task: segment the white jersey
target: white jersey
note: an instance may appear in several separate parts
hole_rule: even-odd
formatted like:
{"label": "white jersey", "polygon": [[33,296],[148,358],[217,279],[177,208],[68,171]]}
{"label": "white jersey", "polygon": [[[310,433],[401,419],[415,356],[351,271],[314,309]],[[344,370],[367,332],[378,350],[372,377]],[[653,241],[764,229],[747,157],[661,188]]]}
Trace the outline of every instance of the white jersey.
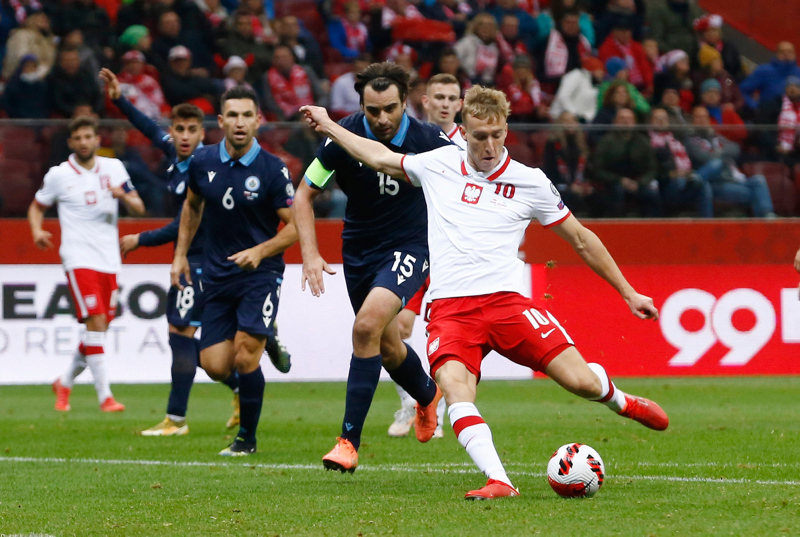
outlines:
{"label": "white jersey", "polygon": [[467,149],[467,142],[463,135],[462,136],[459,125],[455,124],[450,132],[446,133],[449,138],[461,149],[465,152]]}
{"label": "white jersey", "polygon": [[130,178],[121,161],[117,159],[95,156],[95,169],[89,170],[79,166],[73,154],[68,160],[49,170],[44,178],[42,186],[35,196],[36,203],[48,207],[58,204],[58,215],[61,228],[61,244],[59,252],[65,269],[85,268],[107,273],[119,273],[121,268],[117,222],[118,218],[118,200],[114,198],[110,189],[125,184]]}
{"label": "white jersey", "polygon": [[524,263],[517,255],[520,242],[531,219],[535,218],[546,227],[558,224],[570,215],[557,190],[541,170],[531,168],[512,160],[505,149],[498,166],[486,174],[475,170],[467,163],[467,153],[454,146],[448,146],[416,155],[405,155],[400,163],[410,182],[424,189],[428,214],[431,285],[429,290],[431,299],[484,295],[503,291],[522,292],[524,279]]}

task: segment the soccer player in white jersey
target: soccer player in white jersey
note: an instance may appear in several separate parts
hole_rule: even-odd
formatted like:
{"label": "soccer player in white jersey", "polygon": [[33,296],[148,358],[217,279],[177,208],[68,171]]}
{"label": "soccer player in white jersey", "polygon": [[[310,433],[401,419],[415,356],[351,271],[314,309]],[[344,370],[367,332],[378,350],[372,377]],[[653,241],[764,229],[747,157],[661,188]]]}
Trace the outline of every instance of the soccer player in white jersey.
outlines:
{"label": "soccer player in white jersey", "polygon": [[41,249],[52,248],[51,234],[42,228],[45,211],[57,203],[61,235],[60,256],[66,273],[78,320],[85,325],[80,344],[69,367],[52,385],[56,397],[55,410],[70,411],[69,399],[74,380],[88,366],[92,372],[101,410],[105,412],[121,412],[126,408],[114,399],[110,387],[104,353],[104,342],[108,325],[115,317],[117,302],[117,275],[121,269],[118,229],[118,201],[121,200],[130,214],[143,215],[146,208],[133,187],[126,169],[118,159],[95,156],[100,141],[97,131],[97,120],[82,115],[70,123],[68,145],[73,152],[65,162],[49,170],[28,211],[28,216],[34,243]]}
{"label": "soccer player in white jersey", "polygon": [[404,179],[423,188],[428,209],[431,270],[431,320],[429,324],[428,354],[432,373],[447,399],[449,418],[458,439],[477,466],[489,477],[486,486],[466,493],[466,499],[488,499],[520,495],[511,482],[494,447],[491,432],[475,405],[481,361],[491,348],[518,364],[543,372],[573,394],[602,403],[615,412],[658,431],[668,428],[668,415],[654,402],[627,394],[616,388],[600,364],[587,364],[556,317],[519,293],[525,265],[517,256],[518,244],[533,217],[567,241],[593,270],[617,290],[635,316],[641,319],[658,319],[658,311],[650,298],[638,293],[629,284],[598,237],[579,223],[560,198],[557,190],[539,169],[533,169],[511,160],[503,144],[507,135],[508,102],[503,92],[477,86],[466,92],[462,128],[468,143],[467,152],[448,146],[416,155],[399,155],[342,129],[328,118],[325,108],[302,107],[309,124],[345,149],[354,158],[381,173]]}
{"label": "soccer player in white jersey", "polygon": [[459,127],[455,122],[457,114],[462,110],[463,102],[461,95],[461,88],[457,78],[450,74],[442,73],[433,76],[427,83],[426,92],[422,97],[422,102],[429,122],[439,125],[451,140],[462,150],[466,150],[466,141]]}

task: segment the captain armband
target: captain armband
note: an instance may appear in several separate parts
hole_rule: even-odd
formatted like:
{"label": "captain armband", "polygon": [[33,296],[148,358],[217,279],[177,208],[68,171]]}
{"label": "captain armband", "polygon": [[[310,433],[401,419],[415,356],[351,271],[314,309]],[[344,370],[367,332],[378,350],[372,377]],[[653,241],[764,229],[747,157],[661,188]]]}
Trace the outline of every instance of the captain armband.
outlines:
{"label": "captain armband", "polygon": [[128,193],[136,190],[136,189],[129,178],[127,181],[126,181],[121,185],[124,191],[124,192]]}
{"label": "captain armband", "polygon": [[306,170],[304,178],[307,183],[313,188],[320,189],[324,188],[332,176],[334,172],[325,168],[317,157]]}

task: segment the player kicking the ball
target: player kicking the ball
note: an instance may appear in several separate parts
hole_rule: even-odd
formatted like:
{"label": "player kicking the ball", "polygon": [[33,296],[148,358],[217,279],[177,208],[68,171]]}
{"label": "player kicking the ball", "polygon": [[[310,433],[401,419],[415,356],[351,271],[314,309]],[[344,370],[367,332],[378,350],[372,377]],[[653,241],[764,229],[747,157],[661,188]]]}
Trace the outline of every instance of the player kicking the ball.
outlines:
{"label": "player kicking the ball", "polygon": [[57,204],[59,221],[62,231],[60,253],[78,319],[86,328],[81,337],[81,342],[68,369],[51,385],[56,396],[55,410],[66,412],[71,409],[69,399],[74,380],[88,366],[92,372],[101,410],[105,412],[119,412],[126,408],[112,396],[104,352],[104,342],[109,323],[115,318],[117,303],[117,275],[121,269],[117,222],[118,218],[118,200],[122,200],[129,213],[141,216],[145,211],[142,201],[132,186],[129,176],[122,163],[117,159],[95,156],[100,140],[97,131],[98,125],[95,119],[83,116],[70,122],[68,144],[73,152],[67,161],[49,170],[28,211],[28,217],[35,245],[43,249],[52,248],[51,234],[42,228],[44,214],[49,207]]}
{"label": "player kicking the ball", "polygon": [[451,423],[458,439],[478,467],[489,477],[486,486],[466,493],[466,499],[488,499],[520,495],[511,482],[494,447],[491,432],[474,404],[482,359],[492,349],[516,363],[544,373],[573,394],[602,403],[615,412],[658,431],[668,428],[667,414],[653,401],[627,394],[616,388],[600,364],[587,364],[555,316],[520,294],[525,264],[517,257],[518,244],[532,217],[567,241],[593,270],[617,290],[635,315],[642,319],[658,319],[658,312],[650,298],[640,294],[628,283],[601,241],[572,215],[547,177],[541,172],[511,160],[504,145],[510,108],[503,92],[476,86],[465,94],[462,131],[468,143],[467,152],[451,146],[415,155],[399,155],[343,129],[328,118],[325,108],[302,107],[310,125],[347,151],[355,159],[380,172],[423,187],[428,209],[431,264],[431,320],[429,324],[428,355],[434,377],[444,393]]}

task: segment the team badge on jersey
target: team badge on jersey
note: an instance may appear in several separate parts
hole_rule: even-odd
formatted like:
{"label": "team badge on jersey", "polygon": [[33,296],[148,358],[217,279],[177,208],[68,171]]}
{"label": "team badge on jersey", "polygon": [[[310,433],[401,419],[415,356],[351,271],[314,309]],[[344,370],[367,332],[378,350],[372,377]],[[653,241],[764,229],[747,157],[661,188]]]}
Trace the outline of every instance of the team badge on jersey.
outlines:
{"label": "team badge on jersey", "polygon": [[259,179],[255,176],[249,176],[245,181],[245,187],[247,190],[252,192],[258,190],[261,184]]}
{"label": "team badge on jersey", "polygon": [[181,181],[176,187],[175,189],[175,193],[179,195],[181,195],[184,193],[186,185],[185,186],[185,181]]}
{"label": "team badge on jersey", "polygon": [[477,204],[480,198],[483,189],[481,186],[470,183],[467,183],[465,187],[464,191],[462,195],[462,201],[469,204]]}
{"label": "team badge on jersey", "polygon": [[286,193],[288,197],[293,198],[295,194],[294,186],[290,183],[289,182],[286,186]]}
{"label": "team badge on jersey", "polygon": [[560,194],[558,190],[553,183],[550,183],[550,188],[554,195],[560,198]]}
{"label": "team badge on jersey", "polygon": [[88,191],[86,192],[85,193],[85,201],[87,205],[93,205],[97,203],[97,196],[95,192],[93,191]]}

